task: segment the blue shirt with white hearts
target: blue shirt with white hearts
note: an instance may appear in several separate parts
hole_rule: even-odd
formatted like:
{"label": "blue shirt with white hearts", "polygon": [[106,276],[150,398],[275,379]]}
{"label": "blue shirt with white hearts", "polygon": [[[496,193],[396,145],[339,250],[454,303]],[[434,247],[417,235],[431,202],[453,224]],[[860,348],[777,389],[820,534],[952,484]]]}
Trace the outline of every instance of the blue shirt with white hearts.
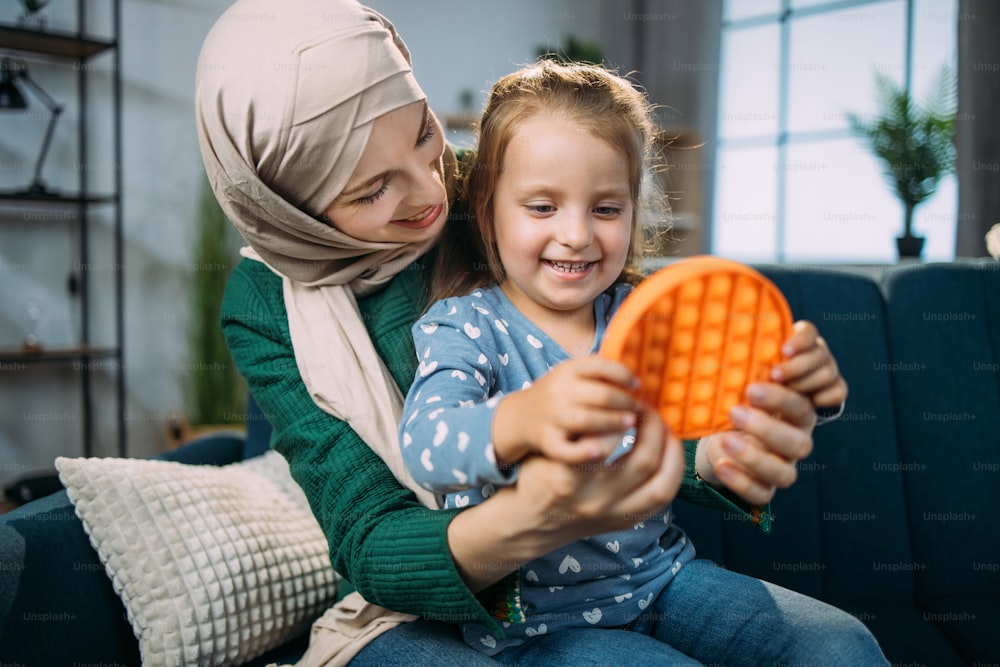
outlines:
{"label": "blue shirt with white hearts", "polygon": [[[498,286],[478,290],[467,296],[438,301],[412,328],[419,366],[405,403],[399,436],[403,458],[414,479],[426,488],[445,495],[444,508],[465,507],[480,503],[500,486],[515,483],[517,469],[498,468],[490,436],[495,407],[504,394],[525,388],[552,367],[570,358],[566,351],[517,310]],[[680,569],[694,557],[694,550],[681,529],[673,524],[669,507],[640,519],[632,529],[595,536],[572,543],[523,566],[511,583],[502,617],[507,639],[496,640],[481,626],[469,623],[462,628],[467,643],[490,655],[535,636],[568,627],[612,627],[626,625],[640,615]],[[596,331],[592,351],[596,352],[610,319],[631,288],[622,284],[614,286],[594,300]],[[611,459],[627,453],[635,438],[628,434]]]}

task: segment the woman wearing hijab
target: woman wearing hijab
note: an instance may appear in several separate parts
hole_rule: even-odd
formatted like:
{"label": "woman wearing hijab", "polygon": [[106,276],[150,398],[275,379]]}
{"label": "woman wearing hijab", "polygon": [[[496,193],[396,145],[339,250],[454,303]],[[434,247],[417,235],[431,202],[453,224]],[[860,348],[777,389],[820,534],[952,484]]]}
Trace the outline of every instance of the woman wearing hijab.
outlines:
{"label": "woman wearing hijab", "polygon": [[199,59],[196,101],[199,138],[208,178],[223,209],[248,243],[227,287],[220,319],[233,356],[273,428],[272,446],[286,458],[329,541],[332,565],[355,589],[315,623],[304,665],[385,664],[486,665],[496,663],[461,642],[455,623],[479,622],[501,635],[502,629],[484,605],[490,587],[527,561],[584,536],[624,528],[671,501],[669,480],[683,474],[682,498],[752,516],[703,481],[728,456],[727,488],[762,518],[777,486],[793,480],[795,463],[809,454],[815,416],[806,399],[778,385],[768,385],[745,432],[746,457],[726,455],[718,439],[704,439],[685,466],[667,451],[663,426],[656,413],[642,415],[635,450],[612,469],[578,469],[540,458],[523,463],[517,484],[462,512],[436,510],[436,499],[412,481],[401,461],[395,435],[404,394],[415,372],[410,327],[425,304],[430,251],[446,223],[455,161],[412,73],[407,49],[385,17],[350,0],[238,0],[219,19],[206,39]]}

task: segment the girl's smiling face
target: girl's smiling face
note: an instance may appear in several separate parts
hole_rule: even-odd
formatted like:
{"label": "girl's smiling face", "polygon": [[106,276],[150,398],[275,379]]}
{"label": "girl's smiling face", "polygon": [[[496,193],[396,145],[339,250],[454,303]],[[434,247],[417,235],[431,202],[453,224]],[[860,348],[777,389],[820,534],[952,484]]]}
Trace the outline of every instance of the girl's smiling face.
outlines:
{"label": "girl's smiling face", "polygon": [[324,216],[335,228],[361,241],[407,243],[423,241],[437,236],[446,222],[448,210],[447,194],[442,177],[442,158],[445,146],[440,125],[423,100],[399,108],[376,119],[361,157],[344,190],[324,211]]}
{"label": "girl's smiling face", "polygon": [[594,299],[613,284],[622,273],[628,254],[633,216],[626,159],[614,146],[563,117],[538,113],[521,122],[506,147],[493,201],[493,235],[506,276],[501,287],[516,307],[532,320],[591,313]]}

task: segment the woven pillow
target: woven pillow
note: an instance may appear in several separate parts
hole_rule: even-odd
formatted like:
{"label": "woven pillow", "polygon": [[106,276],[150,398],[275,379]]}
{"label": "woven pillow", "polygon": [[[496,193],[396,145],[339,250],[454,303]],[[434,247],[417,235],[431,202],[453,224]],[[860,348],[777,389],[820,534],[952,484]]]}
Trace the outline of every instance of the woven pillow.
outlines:
{"label": "woven pillow", "polygon": [[286,461],[274,451],[259,457],[221,467],[188,465],[166,461],[102,458],[56,458],[56,468],[80,519],[122,601],[139,642],[143,666],[195,664],[230,665],[243,663],[305,631],[313,620],[336,601],[337,576],[331,567],[326,540],[300,488],[292,481]]}

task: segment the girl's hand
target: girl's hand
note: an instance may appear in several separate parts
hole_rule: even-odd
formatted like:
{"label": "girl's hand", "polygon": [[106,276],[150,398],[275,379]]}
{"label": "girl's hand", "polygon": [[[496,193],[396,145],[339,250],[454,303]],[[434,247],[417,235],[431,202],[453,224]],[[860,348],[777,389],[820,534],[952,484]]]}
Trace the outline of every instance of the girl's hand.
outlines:
{"label": "girl's hand", "polygon": [[526,389],[509,394],[502,399],[494,415],[492,436],[498,464],[511,464],[535,453],[565,463],[581,463],[602,461],[611,454],[627,431],[635,425],[638,403],[630,392],[637,381],[626,366],[594,355],[567,360],[557,365]]}
{"label": "girl's hand", "polygon": [[815,325],[805,320],[794,323],[793,334],[785,343],[782,350],[787,359],[772,370],[771,379],[793,390],[808,396],[815,407],[839,407],[847,398],[847,383],[840,374],[837,364],[824,339],[819,335]]}
{"label": "girl's hand", "polygon": [[797,462],[809,456],[813,447],[812,432],[817,419],[813,402],[809,397],[785,386],[771,383],[755,383],[748,388],[747,395],[750,406],[735,406],[730,415],[736,430],[706,436],[699,442],[696,458],[696,471],[707,483],[718,488],[724,486],[750,504],[761,505],[770,501],[778,488],[787,488],[797,480]]}

